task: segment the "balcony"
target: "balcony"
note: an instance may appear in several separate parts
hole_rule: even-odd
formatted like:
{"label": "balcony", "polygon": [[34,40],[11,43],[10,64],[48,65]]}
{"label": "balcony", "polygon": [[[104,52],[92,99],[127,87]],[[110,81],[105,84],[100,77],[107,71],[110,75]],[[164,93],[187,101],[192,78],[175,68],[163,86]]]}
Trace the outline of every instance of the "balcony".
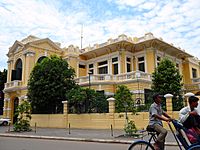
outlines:
{"label": "balcony", "polygon": [[184,87],[187,93],[188,92],[196,92],[200,90],[200,78],[192,78],[194,79],[190,79],[192,80],[192,84],[185,84]]}
{"label": "balcony", "polygon": [[20,80],[16,80],[9,82],[5,83],[5,86],[4,91],[6,92],[10,92],[18,90],[22,87],[22,81]]}
{"label": "balcony", "polygon": [[[134,72],[127,73],[115,75],[103,74],[91,74],[90,77],[90,82],[93,84],[101,84],[99,83],[107,84],[111,84],[125,82],[133,82],[144,81],[151,82],[151,74],[146,73],[138,71],[134,71]],[[84,76],[82,77],[76,78],[75,81],[80,85],[88,85],[89,83],[89,76]]]}

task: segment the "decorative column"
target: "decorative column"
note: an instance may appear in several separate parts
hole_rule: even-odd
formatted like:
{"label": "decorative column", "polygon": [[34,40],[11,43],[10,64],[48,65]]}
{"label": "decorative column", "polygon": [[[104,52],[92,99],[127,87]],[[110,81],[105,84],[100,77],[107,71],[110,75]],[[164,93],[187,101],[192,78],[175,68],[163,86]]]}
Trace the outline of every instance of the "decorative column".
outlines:
{"label": "decorative column", "polygon": [[7,78],[7,82],[11,82],[11,79],[12,67],[13,60],[9,60],[7,63],[8,65]]}
{"label": "decorative column", "polygon": [[114,127],[115,125],[114,117],[115,109],[115,98],[111,97],[107,99],[107,100],[109,104],[109,126],[110,126]]}
{"label": "decorative column", "polygon": [[171,94],[167,94],[163,96],[166,98],[166,106],[167,112],[169,116],[172,116],[172,109],[173,111],[172,104],[172,99],[173,95]]}
{"label": "decorative column", "polygon": [[184,96],[184,106],[188,106],[188,99],[190,96],[194,96],[196,95],[190,92],[188,94],[187,92]]}
{"label": "decorative column", "polygon": [[63,127],[68,127],[68,101],[62,101],[63,105]]}
{"label": "decorative column", "polygon": [[7,98],[7,113],[6,118],[11,118],[11,102],[10,98]]}
{"label": "decorative column", "polygon": [[34,52],[30,50],[29,50],[24,53],[25,57],[25,63],[24,64],[25,66],[23,70],[23,79],[21,80],[23,80],[25,85],[27,85],[29,77],[30,74],[34,64],[34,58],[35,52]]}
{"label": "decorative column", "polygon": [[115,113],[115,98],[111,97],[106,100],[109,102],[109,113]]}
{"label": "decorative column", "polygon": [[6,118],[7,117],[7,113],[8,101],[9,98],[4,98],[4,102],[3,113],[3,118]]}

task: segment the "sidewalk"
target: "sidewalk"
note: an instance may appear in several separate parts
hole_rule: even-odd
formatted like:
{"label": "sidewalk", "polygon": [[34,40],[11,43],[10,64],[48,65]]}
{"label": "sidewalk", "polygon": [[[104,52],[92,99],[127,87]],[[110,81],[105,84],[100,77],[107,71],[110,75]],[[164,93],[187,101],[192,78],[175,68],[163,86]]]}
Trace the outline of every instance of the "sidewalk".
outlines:
{"label": "sidewalk", "polygon": [[[40,128],[34,129],[30,132],[12,132],[13,129],[11,125],[10,129],[10,133],[9,131],[9,127],[7,126],[0,126],[0,136],[13,137],[18,137],[33,138],[48,139],[61,140],[82,141],[91,142],[120,143],[129,144],[139,139],[122,136],[124,135],[124,131],[122,130],[114,129],[112,133],[111,130],[105,129],[72,129],[69,131],[68,129],[48,128]],[[171,132],[169,131],[167,136],[166,139],[166,145],[177,145],[173,136]],[[143,138],[147,140],[149,138],[147,135]]]}

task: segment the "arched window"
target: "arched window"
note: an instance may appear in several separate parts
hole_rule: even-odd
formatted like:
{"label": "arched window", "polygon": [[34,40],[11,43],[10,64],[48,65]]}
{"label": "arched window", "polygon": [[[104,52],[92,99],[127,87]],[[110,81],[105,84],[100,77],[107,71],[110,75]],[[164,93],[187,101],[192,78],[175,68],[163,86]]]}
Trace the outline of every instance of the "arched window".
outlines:
{"label": "arched window", "polygon": [[46,58],[46,56],[43,56],[38,59],[37,63],[41,63],[44,58]]}
{"label": "arched window", "polygon": [[15,68],[16,69],[12,70],[12,76],[11,81],[16,80],[22,80],[22,61],[23,60],[19,59],[16,61]]}

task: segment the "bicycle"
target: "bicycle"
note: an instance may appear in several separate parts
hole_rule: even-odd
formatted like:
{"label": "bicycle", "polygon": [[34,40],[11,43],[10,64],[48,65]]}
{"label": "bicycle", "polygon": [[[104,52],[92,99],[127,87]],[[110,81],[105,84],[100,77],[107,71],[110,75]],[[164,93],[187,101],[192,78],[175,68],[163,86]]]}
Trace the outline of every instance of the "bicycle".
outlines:
{"label": "bicycle", "polygon": [[133,143],[129,146],[128,150],[154,150],[154,148],[152,144],[151,145],[152,141],[155,142],[157,138],[157,134],[155,130],[152,128],[147,128],[147,130],[142,131],[145,132],[147,131],[147,135],[150,135],[150,137],[148,141],[142,140],[138,140]]}
{"label": "bicycle", "polygon": [[[187,137],[186,133],[185,133],[187,129],[184,128],[181,123],[180,123],[176,120],[172,120],[172,125],[173,123],[175,130],[176,128],[176,135],[174,132],[169,122],[168,124],[170,129],[178,145],[179,149],[179,150],[183,150],[183,147],[186,150],[200,150],[200,138],[198,137],[197,136],[198,141],[195,143],[191,143]],[[139,140],[134,142],[129,146],[128,150],[155,150],[152,144],[152,139],[155,142],[157,138],[156,132],[152,129],[150,130],[146,130],[150,136],[149,140],[147,141],[143,140]]]}

